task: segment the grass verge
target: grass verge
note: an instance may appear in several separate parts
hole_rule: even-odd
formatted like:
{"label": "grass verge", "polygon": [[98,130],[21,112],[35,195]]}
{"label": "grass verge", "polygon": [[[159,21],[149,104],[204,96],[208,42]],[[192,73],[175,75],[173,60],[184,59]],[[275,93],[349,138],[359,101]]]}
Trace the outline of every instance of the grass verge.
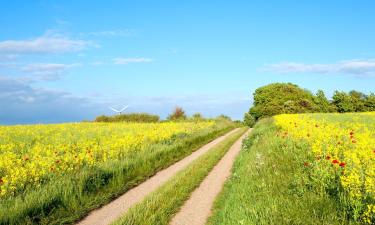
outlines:
{"label": "grass verge", "polygon": [[283,138],[277,136],[278,129],[273,123],[272,119],[267,119],[259,122],[254,129],[248,139],[244,142],[243,149],[235,162],[232,175],[225,185],[223,191],[216,200],[214,207],[213,214],[209,219],[208,224],[213,225],[258,224],[256,225],[269,224],[333,224],[351,224],[346,220],[346,216],[338,207],[336,201],[313,185],[306,185],[308,180],[307,169],[301,162],[306,158],[306,154],[309,154],[309,147],[306,143],[300,142],[296,142],[291,139]]}
{"label": "grass verge", "polygon": [[143,201],[130,209],[126,214],[113,224],[118,225],[126,224],[127,225],[146,225],[150,224],[157,225],[167,225],[171,219],[190,195],[199,185],[212,169],[238,139],[243,135],[247,128],[241,128],[222,142],[214,146],[211,150],[200,157],[191,164],[185,169],[177,174],[173,178],[150,195]]}
{"label": "grass verge", "polygon": [[105,204],[148,178],[156,173],[188,155],[210,141],[234,128],[234,124],[222,124],[216,127],[194,135],[177,139],[170,143],[163,143],[154,145],[143,151],[135,152],[127,157],[116,162],[112,161],[90,168],[84,168],[76,172],[55,180],[36,189],[16,197],[0,201],[0,224],[71,224],[84,216],[93,209]]}

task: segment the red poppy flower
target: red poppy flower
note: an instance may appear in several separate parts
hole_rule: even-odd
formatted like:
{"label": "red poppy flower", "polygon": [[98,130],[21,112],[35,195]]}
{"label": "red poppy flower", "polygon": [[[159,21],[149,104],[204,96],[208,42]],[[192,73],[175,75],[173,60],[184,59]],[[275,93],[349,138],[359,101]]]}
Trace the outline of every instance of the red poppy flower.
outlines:
{"label": "red poppy flower", "polygon": [[330,156],[326,156],[326,160],[330,160],[331,157]]}
{"label": "red poppy flower", "polygon": [[336,164],[340,162],[336,159],[331,162],[334,164]]}
{"label": "red poppy flower", "polygon": [[346,165],[346,163],[344,162],[342,162],[338,165],[341,167],[345,167]]}
{"label": "red poppy flower", "polygon": [[304,166],[307,167],[310,165],[308,162],[304,162]]}

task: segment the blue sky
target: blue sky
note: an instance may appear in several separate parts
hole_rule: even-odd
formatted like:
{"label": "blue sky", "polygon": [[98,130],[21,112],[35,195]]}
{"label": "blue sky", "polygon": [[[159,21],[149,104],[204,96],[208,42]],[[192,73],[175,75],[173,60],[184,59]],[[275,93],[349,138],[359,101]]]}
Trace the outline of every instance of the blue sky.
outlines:
{"label": "blue sky", "polygon": [[322,88],[330,97],[335,89],[347,91],[354,89],[369,93],[375,91],[375,26],[374,1],[185,1],[14,1],[2,1],[0,12],[0,124],[30,123],[51,123],[92,119],[99,114],[112,114],[107,106],[120,107],[129,103],[129,111],[155,113],[164,117],[177,105],[182,106],[188,114],[200,112],[207,116],[225,114],[239,120],[252,104],[252,93],[257,87],[273,82],[293,82],[314,92]]}

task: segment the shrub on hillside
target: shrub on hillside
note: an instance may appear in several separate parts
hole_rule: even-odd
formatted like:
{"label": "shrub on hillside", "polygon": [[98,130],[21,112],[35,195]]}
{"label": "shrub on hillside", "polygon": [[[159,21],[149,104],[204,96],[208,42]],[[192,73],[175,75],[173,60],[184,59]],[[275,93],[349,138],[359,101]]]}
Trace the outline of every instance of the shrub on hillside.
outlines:
{"label": "shrub on hillside", "polygon": [[96,117],[95,122],[158,122],[160,118],[159,117],[158,115],[154,115],[145,113],[131,113],[129,114],[123,114],[111,116],[107,116],[103,115]]}

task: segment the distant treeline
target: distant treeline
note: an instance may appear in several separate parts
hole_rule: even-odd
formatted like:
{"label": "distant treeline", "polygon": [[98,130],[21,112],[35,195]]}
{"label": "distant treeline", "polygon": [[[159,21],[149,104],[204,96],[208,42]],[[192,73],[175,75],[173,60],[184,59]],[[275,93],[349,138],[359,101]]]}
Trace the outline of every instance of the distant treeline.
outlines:
{"label": "distant treeline", "polygon": [[103,115],[96,117],[95,122],[157,122],[161,119],[160,118],[158,115],[154,115],[145,113],[131,113],[129,114],[123,114],[111,116],[107,116]]}
{"label": "distant treeline", "polygon": [[375,94],[373,93],[367,95],[361,92],[353,90],[349,92],[335,91],[334,94],[330,100],[327,98],[322,90],[318,90],[316,94],[314,94],[308,90],[303,89],[296,85],[291,83],[274,83],[258,88],[254,93],[254,102],[248,113],[245,114],[245,120],[250,121],[279,114],[288,113],[338,112],[340,113],[351,112],[358,112],[375,111]]}

